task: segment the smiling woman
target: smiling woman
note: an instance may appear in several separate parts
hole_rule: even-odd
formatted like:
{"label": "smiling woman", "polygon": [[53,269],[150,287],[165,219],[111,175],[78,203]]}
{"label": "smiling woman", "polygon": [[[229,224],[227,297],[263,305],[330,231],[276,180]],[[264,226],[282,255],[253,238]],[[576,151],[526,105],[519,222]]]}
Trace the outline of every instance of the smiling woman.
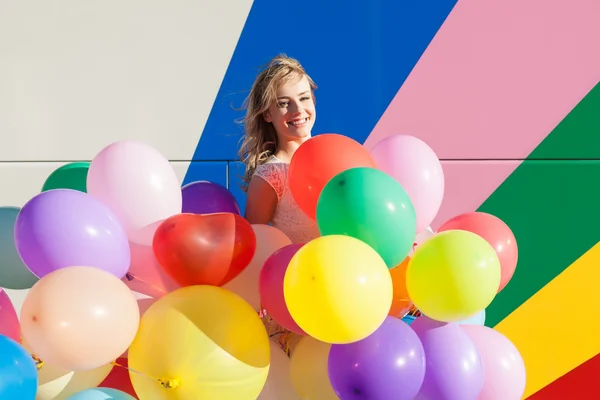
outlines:
{"label": "smiling woman", "polygon": [[251,224],[271,224],[282,231],[295,243],[303,243],[320,236],[315,221],[306,216],[298,206],[292,196],[288,186],[288,176],[289,164],[292,157],[301,144],[311,137],[311,131],[316,118],[314,91],[317,86],[297,60],[280,54],[272,60],[256,79],[246,103],[247,113],[244,122],[245,136],[240,152],[241,157],[246,166],[244,181],[247,197],[245,216]]}

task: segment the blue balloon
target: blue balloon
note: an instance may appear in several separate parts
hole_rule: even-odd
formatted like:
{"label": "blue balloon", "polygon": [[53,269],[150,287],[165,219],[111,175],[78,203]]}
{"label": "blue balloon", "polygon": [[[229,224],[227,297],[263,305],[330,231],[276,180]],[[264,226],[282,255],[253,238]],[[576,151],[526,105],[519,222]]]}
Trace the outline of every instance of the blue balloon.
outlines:
{"label": "blue balloon", "polygon": [[135,400],[135,398],[128,394],[119,390],[114,389],[110,388],[105,388],[99,387],[85,390],[74,394],[67,398],[67,400]]}
{"label": "blue balloon", "polygon": [[36,396],[38,384],[38,374],[35,362],[30,354],[18,343],[12,339],[4,335],[0,335],[0,399],[34,400]]}
{"label": "blue balloon", "polygon": [[476,314],[475,314],[469,318],[461,321],[458,321],[457,324],[462,325],[479,325],[484,326],[486,317],[486,313],[485,309],[480,312]]}

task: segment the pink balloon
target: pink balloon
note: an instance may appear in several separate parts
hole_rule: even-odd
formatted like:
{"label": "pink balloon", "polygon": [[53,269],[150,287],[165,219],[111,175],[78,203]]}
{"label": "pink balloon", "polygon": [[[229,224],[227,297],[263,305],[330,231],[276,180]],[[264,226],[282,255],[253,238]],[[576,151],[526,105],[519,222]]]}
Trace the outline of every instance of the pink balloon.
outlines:
{"label": "pink balloon", "polygon": [[426,143],[415,137],[407,135],[392,135],[382,140],[373,147],[370,152],[380,170],[395,178],[403,187],[410,197],[416,212],[417,222],[417,233],[422,232],[434,220],[441,206],[445,185],[443,169],[439,160],[434,151]]}
{"label": "pink balloon", "polygon": [[18,317],[14,307],[10,299],[1,287],[0,289],[0,334],[4,335],[9,337],[17,342],[20,342],[20,327]]}
{"label": "pink balloon", "polygon": [[136,335],[140,319],[140,313],[137,301],[134,295],[124,283],[113,275],[95,267],[79,267],[75,266],[56,270],[40,279],[27,294],[21,310],[21,328],[24,340],[40,359],[64,370],[77,371],[94,369],[110,363],[124,353]]}
{"label": "pink balloon", "polygon": [[147,245],[151,244],[152,235],[158,221],[164,220],[173,215],[181,213],[182,207],[182,195],[180,181],[168,159],[157,150],[146,143],[134,140],[123,140],[111,144],[103,149],[95,156],[90,165],[87,177],[87,192],[102,202],[114,213],[125,230],[129,239]]}
{"label": "pink balloon", "polygon": [[158,263],[154,255],[152,246],[144,245],[130,241],[131,261],[128,272],[123,280],[130,289],[136,292],[155,298],[160,298],[174,290],[180,288],[164,271]]}
{"label": "pink balloon", "polygon": [[259,289],[262,305],[270,316],[279,324],[286,329],[295,333],[302,335],[306,334],[297,324],[293,319],[288,310],[285,302],[284,295],[283,283],[286,271],[290,261],[295,254],[304,245],[300,244],[290,244],[276,251],[268,258],[260,272],[259,283]]}
{"label": "pink balloon", "polygon": [[477,400],[516,400],[521,399],[525,390],[526,382],[526,371],[524,363],[520,353],[513,343],[501,333],[489,327],[477,325],[462,325],[461,327],[475,343],[482,360],[484,368],[484,381],[483,388]]}

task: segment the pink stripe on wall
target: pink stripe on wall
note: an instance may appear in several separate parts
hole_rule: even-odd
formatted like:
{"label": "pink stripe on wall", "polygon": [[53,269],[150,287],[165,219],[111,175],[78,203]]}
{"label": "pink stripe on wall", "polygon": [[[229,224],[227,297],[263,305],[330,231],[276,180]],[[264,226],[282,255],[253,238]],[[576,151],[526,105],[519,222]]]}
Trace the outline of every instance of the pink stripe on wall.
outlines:
{"label": "pink stripe on wall", "polygon": [[[600,79],[600,0],[460,0],[366,141],[364,146],[371,148],[384,137],[397,133],[414,135],[427,142],[441,159],[524,159],[550,133]],[[475,210],[520,165],[518,161],[494,163],[458,163],[450,161],[444,164],[446,187],[444,203],[432,227],[436,228],[447,219],[459,213]]]}
{"label": "pink stripe on wall", "polygon": [[430,226],[435,232],[443,223],[452,217],[468,211],[475,211],[519,165],[522,161],[511,161],[507,160],[497,161],[465,161],[452,160],[448,161],[442,161],[442,165],[446,182],[443,202],[437,216]]}
{"label": "pink stripe on wall", "polygon": [[380,139],[394,133],[410,134],[425,140],[442,159],[498,158],[525,158],[600,79],[600,0],[460,0],[455,7],[365,143],[370,148]]}

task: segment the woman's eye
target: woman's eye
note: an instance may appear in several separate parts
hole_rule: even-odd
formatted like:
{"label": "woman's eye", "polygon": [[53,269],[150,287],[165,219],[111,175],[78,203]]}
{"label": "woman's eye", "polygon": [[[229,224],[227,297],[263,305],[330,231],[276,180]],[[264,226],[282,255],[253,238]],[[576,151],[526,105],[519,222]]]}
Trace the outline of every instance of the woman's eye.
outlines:
{"label": "woman's eye", "polygon": [[278,103],[279,107],[282,108],[286,106],[287,106],[288,103],[286,102],[282,102]]}
{"label": "woman's eye", "polygon": [[305,101],[310,100],[310,97],[306,96],[308,97],[305,97],[301,98],[301,101]]}

